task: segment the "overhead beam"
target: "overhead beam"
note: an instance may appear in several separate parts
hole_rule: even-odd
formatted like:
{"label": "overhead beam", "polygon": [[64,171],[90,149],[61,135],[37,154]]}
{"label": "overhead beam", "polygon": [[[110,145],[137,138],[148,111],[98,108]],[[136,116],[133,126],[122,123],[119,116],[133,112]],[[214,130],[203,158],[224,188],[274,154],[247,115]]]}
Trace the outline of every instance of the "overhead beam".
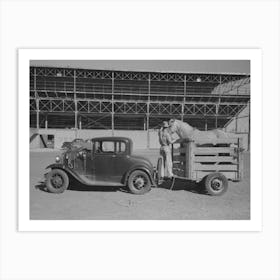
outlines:
{"label": "overhead beam", "polygon": [[[236,81],[250,76],[245,74],[204,73],[176,73],[159,71],[155,72],[143,71],[115,71],[116,75],[116,79],[121,80],[127,80],[138,81],[140,80],[147,81],[149,78],[148,74],[150,74],[150,80],[153,81],[183,82],[185,76],[187,82],[195,82],[199,79],[201,83],[217,83],[218,85],[220,79],[224,83],[232,81]],[[76,71],[76,76],[80,78],[111,80],[113,71],[106,70],[90,69],[63,68],[53,67],[36,67],[32,66],[31,69],[31,77],[34,73],[33,69],[37,69],[39,76],[46,77],[73,77],[74,73],[72,72]]]}
{"label": "overhead beam", "polygon": [[[185,100],[184,104],[203,104],[208,105],[215,104],[217,103],[216,99],[215,101],[208,101],[196,100],[198,101],[192,100]],[[112,99],[91,99],[87,98],[83,99],[76,98],[77,102],[110,102],[111,104]],[[245,101],[236,102],[236,101],[231,102],[227,101],[222,101],[222,98],[219,103],[221,105],[246,105],[250,99],[245,100]],[[114,98],[114,102],[120,103],[121,102],[123,103],[148,104],[148,101],[136,100],[129,100],[121,99],[116,101]],[[61,101],[65,102],[66,101],[70,101],[74,102],[73,99],[68,98],[62,99],[57,99],[50,97],[40,97],[37,99],[41,100],[52,101],[56,102]],[[150,100],[149,104],[172,104],[176,105],[177,104],[181,106],[182,102],[174,101],[152,101]]]}

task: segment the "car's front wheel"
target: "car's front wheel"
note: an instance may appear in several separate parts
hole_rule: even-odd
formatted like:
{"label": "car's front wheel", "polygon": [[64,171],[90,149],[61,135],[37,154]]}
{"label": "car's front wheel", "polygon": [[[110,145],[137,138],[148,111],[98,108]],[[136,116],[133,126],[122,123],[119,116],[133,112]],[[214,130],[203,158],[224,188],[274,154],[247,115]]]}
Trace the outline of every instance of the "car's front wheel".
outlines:
{"label": "car's front wheel", "polygon": [[46,186],[48,191],[52,193],[61,193],[65,191],[68,188],[69,184],[69,178],[67,174],[63,170],[59,169],[53,169],[47,174],[46,181]]}
{"label": "car's front wheel", "polygon": [[139,170],[136,170],[131,173],[128,179],[128,187],[130,191],[134,194],[144,194],[150,191],[151,189],[151,183],[148,174],[143,171]]}

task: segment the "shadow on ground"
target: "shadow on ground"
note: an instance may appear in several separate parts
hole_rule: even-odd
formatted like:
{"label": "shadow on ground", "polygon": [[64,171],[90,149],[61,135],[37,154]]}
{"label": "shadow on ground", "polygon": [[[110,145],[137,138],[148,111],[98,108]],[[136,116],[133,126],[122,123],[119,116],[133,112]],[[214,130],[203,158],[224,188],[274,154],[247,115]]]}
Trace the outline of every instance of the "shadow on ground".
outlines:
{"label": "shadow on ground", "polygon": [[[190,180],[175,178],[173,182],[173,179],[168,179],[164,180],[161,184],[157,186],[157,188],[166,189],[176,191],[183,190],[194,193],[207,195],[207,194],[201,186],[201,185]],[[128,189],[125,187],[100,186],[90,186],[84,185],[79,182],[75,181],[70,181],[69,185],[68,190],[76,191],[89,192],[115,192],[119,191],[121,192],[130,193]],[[41,181],[36,185],[35,184],[35,189],[37,189],[45,192],[49,192],[46,187],[45,182]]]}
{"label": "shadow on ground", "polygon": [[[103,186],[87,186],[82,184],[78,182],[70,182],[69,186],[67,190],[74,191],[90,192],[88,191],[97,192],[114,192],[118,191],[127,192],[129,191],[121,187]],[[37,183],[39,184],[35,185],[35,189],[40,190],[45,192],[49,192],[45,184],[45,182],[39,182]]]}
{"label": "shadow on ground", "polygon": [[177,178],[173,178],[175,179],[168,179],[163,181],[164,182],[157,187],[159,188],[168,189],[176,191],[183,190],[190,192],[195,193],[201,194],[208,195],[205,191],[201,184],[195,182],[190,180]]}

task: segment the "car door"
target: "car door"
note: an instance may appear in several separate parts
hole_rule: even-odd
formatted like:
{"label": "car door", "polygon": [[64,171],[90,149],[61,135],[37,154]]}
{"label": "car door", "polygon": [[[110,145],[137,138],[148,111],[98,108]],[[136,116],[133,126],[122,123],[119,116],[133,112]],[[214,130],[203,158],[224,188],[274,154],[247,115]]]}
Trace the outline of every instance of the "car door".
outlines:
{"label": "car door", "polygon": [[129,169],[131,165],[130,155],[129,154],[129,143],[125,141],[121,140],[115,142],[115,155],[112,160],[113,168],[113,178],[114,182],[123,183],[123,180],[124,176]]}
{"label": "car door", "polygon": [[94,154],[93,152],[92,165],[93,169],[92,172],[96,181],[96,184],[100,183],[101,185],[105,182],[110,182],[114,181],[114,168],[115,148],[114,141],[106,140],[107,141],[102,141],[96,142],[95,149]]}

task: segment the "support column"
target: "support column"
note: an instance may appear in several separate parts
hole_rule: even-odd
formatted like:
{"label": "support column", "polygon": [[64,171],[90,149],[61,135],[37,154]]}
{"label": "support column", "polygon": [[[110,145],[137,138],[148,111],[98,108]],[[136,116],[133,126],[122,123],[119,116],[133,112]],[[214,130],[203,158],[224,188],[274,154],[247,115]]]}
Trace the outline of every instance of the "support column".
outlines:
{"label": "support column", "polygon": [[39,101],[37,97],[36,99],[36,128],[39,129],[40,128],[39,123],[39,116],[40,112],[39,107]]}
{"label": "support column", "polygon": [[38,126],[40,126],[39,119],[40,110],[39,107],[39,100],[37,91],[36,78],[37,78],[36,71],[36,66],[34,69],[34,88],[35,94],[36,110],[36,127],[38,131],[40,127]]}
{"label": "support column", "polygon": [[48,129],[48,114],[46,114],[45,117],[45,129]]}
{"label": "support column", "polygon": [[219,107],[221,98],[220,98],[222,94],[222,86],[221,88],[222,82],[222,77],[220,74],[219,81],[219,87],[220,85],[219,92],[219,96],[218,103],[216,103],[216,107],[215,122],[215,127],[217,130],[218,126],[218,121]]}
{"label": "support column", "polygon": [[222,83],[222,77],[220,74],[219,81],[219,87],[220,85],[219,92],[220,96],[222,93],[222,85],[221,87]]}
{"label": "support column", "polygon": [[220,96],[217,103],[216,103],[215,118],[215,127],[217,130],[218,126],[218,122],[219,108],[221,100]]}
{"label": "support column", "polygon": [[181,109],[181,121],[184,121],[184,110],[186,98],[186,75],[184,75],[184,92],[183,101]]}
{"label": "support column", "polygon": [[112,72],[112,88],[111,92],[112,90],[111,101],[111,122],[112,136],[114,136],[114,128],[115,130],[114,123],[114,72]]}
{"label": "support column", "polygon": [[147,137],[147,148],[150,148],[150,135],[149,131],[150,125],[149,126],[150,118],[150,101],[151,85],[151,75],[149,72],[148,79],[148,97],[147,108],[146,121]]}
{"label": "support column", "polygon": [[215,107],[216,105],[215,116],[215,127],[217,130],[218,126],[218,119],[219,105],[217,102],[216,104]]}
{"label": "support column", "polygon": [[250,147],[251,139],[250,140],[251,134],[251,114],[250,110],[251,112],[250,100],[248,104],[249,108],[248,123],[248,127],[249,125],[248,130],[248,151],[250,151]]}
{"label": "support column", "polygon": [[235,116],[235,134],[238,130],[238,118],[239,117]]}
{"label": "support column", "polygon": [[74,97],[75,113],[75,127],[76,133],[77,135],[78,123],[78,108],[77,103],[76,88],[76,70],[74,70],[74,90],[73,88],[74,93]]}

